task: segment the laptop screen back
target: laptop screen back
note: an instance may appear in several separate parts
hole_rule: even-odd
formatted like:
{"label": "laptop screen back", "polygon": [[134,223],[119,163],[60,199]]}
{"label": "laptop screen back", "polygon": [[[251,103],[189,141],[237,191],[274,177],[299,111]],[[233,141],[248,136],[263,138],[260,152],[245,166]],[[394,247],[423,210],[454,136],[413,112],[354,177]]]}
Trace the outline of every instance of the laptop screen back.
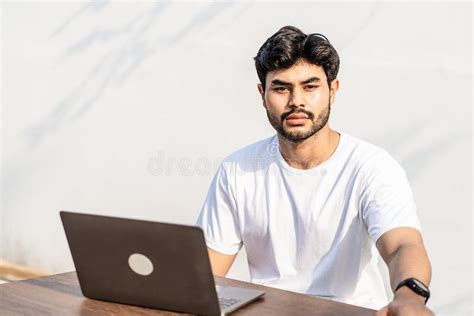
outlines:
{"label": "laptop screen back", "polygon": [[219,305],[202,230],[198,227],[84,214],[60,211],[61,217],[83,294],[89,298],[154,308],[200,314],[220,314]]}

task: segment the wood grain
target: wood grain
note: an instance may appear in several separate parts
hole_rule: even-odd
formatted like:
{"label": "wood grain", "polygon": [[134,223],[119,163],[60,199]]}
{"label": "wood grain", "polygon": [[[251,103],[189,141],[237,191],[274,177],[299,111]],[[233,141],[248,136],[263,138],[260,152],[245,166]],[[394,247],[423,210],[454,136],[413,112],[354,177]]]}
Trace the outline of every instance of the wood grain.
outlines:
{"label": "wood grain", "polygon": [[[18,281],[0,285],[0,315],[185,315],[187,314],[176,313],[152,309],[88,299],[82,295],[75,272],[66,273],[33,279]],[[217,285],[228,285],[265,290],[266,294],[263,298],[236,311],[233,315],[332,315],[344,316],[373,315],[372,310],[310,296],[225,278],[215,277]]]}

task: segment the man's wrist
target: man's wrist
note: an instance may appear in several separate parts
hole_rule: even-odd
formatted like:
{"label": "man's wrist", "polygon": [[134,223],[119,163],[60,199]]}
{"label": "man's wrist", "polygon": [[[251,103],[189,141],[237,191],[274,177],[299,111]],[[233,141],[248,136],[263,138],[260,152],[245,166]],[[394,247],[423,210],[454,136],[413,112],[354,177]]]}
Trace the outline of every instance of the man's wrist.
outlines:
{"label": "man's wrist", "polygon": [[420,302],[421,304],[425,304],[426,298],[416,293],[412,290],[406,286],[402,286],[396,291],[394,295],[394,299],[401,300],[414,300]]}

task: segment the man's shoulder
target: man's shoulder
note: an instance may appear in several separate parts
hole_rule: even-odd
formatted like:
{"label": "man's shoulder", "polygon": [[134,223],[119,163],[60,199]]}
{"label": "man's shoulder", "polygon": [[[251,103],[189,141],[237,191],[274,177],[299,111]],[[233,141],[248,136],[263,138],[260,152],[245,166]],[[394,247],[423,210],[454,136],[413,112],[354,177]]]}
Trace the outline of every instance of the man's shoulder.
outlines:
{"label": "man's shoulder", "polygon": [[382,152],[386,151],[385,149],[380,146],[354,135],[342,132],[347,140],[348,146],[352,148],[354,152],[358,154],[359,155],[368,156],[376,154]]}
{"label": "man's shoulder", "polygon": [[374,161],[386,158],[388,156],[392,157],[389,152],[383,147],[372,142],[358,137],[350,134],[344,133],[346,140],[347,145],[351,154],[361,161],[365,162],[369,160]]}
{"label": "man's shoulder", "polygon": [[276,155],[279,149],[277,140],[275,135],[268,137],[247,145],[236,150],[223,159],[222,165],[227,166],[247,166],[255,164],[260,162],[268,161],[271,157]]}
{"label": "man's shoulder", "polygon": [[351,135],[346,134],[352,147],[352,154],[357,161],[361,172],[367,174],[373,173],[375,171],[388,170],[394,170],[398,171],[403,170],[403,168],[396,158],[384,147]]}

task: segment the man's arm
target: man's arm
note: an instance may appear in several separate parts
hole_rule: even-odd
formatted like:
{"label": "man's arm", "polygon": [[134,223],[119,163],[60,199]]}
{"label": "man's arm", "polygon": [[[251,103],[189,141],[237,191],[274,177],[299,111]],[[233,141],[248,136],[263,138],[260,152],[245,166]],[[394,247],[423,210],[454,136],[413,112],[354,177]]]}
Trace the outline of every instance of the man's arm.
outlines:
{"label": "man's arm", "polygon": [[[399,283],[407,278],[414,277],[420,280],[428,287],[431,280],[431,265],[426,252],[420,232],[414,228],[404,227],[400,227],[391,230],[383,234],[377,241],[376,246],[389,269],[391,287],[393,291]],[[395,294],[393,301],[379,312],[380,315],[387,315],[389,310],[395,315],[403,314],[412,315],[432,315],[430,311],[424,306],[425,299],[405,286],[399,289]]]}
{"label": "man's arm", "polygon": [[223,254],[212,249],[208,247],[208,252],[212,270],[213,275],[218,276],[225,277],[233,263],[237,255],[238,254],[230,255]]}

